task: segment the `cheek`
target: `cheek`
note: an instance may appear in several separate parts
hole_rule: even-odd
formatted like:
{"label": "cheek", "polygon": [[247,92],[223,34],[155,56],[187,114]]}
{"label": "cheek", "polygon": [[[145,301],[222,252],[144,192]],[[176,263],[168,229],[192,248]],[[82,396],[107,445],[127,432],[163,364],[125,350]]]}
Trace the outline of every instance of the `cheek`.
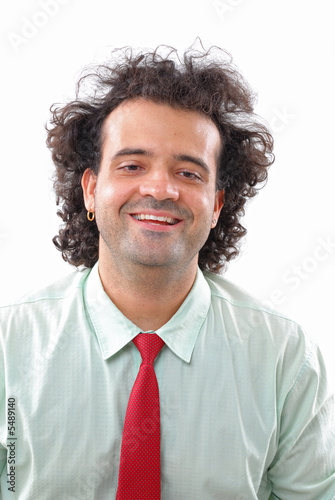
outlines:
{"label": "cheek", "polygon": [[195,215],[200,218],[205,219],[212,216],[213,210],[215,203],[214,196],[210,195],[206,192],[199,193],[196,197],[193,191],[189,199],[192,207]]}
{"label": "cheek", "polygon": [[101,208],[105,208],[114,209],[118,211],[123,204],[128,200],[130,195],[129,190],[129,186],[124,185],[117,183],[110,182],[108,183],[100,183],[97,187],[95,196],[96,198],[96,204]]}

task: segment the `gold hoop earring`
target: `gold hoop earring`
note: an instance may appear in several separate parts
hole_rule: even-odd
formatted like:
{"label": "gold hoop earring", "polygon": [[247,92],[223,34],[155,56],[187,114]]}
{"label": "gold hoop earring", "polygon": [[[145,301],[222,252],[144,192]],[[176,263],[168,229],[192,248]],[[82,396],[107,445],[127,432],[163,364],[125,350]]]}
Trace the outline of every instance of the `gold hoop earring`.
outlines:
{"label": "gold hoop earring", "polygon": [[94,212],[88,211],[87,214],[87,218],[90,222],[94,220],[95,216]]}

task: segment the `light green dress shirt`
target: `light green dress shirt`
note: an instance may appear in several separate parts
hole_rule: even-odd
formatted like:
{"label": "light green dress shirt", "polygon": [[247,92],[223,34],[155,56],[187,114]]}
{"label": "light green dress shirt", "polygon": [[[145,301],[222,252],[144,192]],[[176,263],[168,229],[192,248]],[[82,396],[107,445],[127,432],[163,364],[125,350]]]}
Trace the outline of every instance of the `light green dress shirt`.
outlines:
{"label": "light green dress shirt", "polygon": [[[154,363],[159,386],[161,411],[161,480],[163,500],[268,500],[269,496],[283,500],[331,500],[335,498],[335,461],[334,400],[327,387],[326,375],[319,351],[296,323],[265,309],[255,300],[221,277],[198,270],[194,286],[178,311],[157,333],[166,343]],[[96,265],[93,270],[77,271],[53,285],[0,309],[1,346],[0,367],[0,445],[1,499],[38,500],[115,500],[123,425],[129,396],[141,362],[140,353],[131,341],[140,330],[120,312],[104,292]],[[15,483],[15,493],[8,489]]]}

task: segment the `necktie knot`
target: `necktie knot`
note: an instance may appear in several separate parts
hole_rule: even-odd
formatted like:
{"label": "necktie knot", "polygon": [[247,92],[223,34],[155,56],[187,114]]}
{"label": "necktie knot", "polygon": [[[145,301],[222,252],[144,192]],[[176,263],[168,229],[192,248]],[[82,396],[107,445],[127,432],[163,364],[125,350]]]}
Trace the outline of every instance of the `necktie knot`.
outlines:
{"label": "necktie knot", "polygon": [[141,355],[143,363],[148,364],[153,364],[155,359],[159,352],[163,348],[164,342],[157,334],[147,333],[140,333],[132,340],[138,349]]}

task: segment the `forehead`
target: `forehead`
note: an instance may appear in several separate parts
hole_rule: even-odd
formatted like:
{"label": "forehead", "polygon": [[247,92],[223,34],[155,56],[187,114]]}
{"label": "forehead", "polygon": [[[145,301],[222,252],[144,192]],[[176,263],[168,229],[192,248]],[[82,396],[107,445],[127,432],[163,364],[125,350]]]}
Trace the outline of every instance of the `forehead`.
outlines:
{"label": "forehead", "polygon": [[114,148],[133,146],[141,146],[152,147],[159,146],[167,151],[176,148],[190,148],[206,156],[213,156],[216,160],[221,148],[221,138],[218,128],[210,118],[197,111],[174,108],[167,104],[154,102],[143,98],[126,100],[110,113],[105,120],[103,127],[103,147]]}

